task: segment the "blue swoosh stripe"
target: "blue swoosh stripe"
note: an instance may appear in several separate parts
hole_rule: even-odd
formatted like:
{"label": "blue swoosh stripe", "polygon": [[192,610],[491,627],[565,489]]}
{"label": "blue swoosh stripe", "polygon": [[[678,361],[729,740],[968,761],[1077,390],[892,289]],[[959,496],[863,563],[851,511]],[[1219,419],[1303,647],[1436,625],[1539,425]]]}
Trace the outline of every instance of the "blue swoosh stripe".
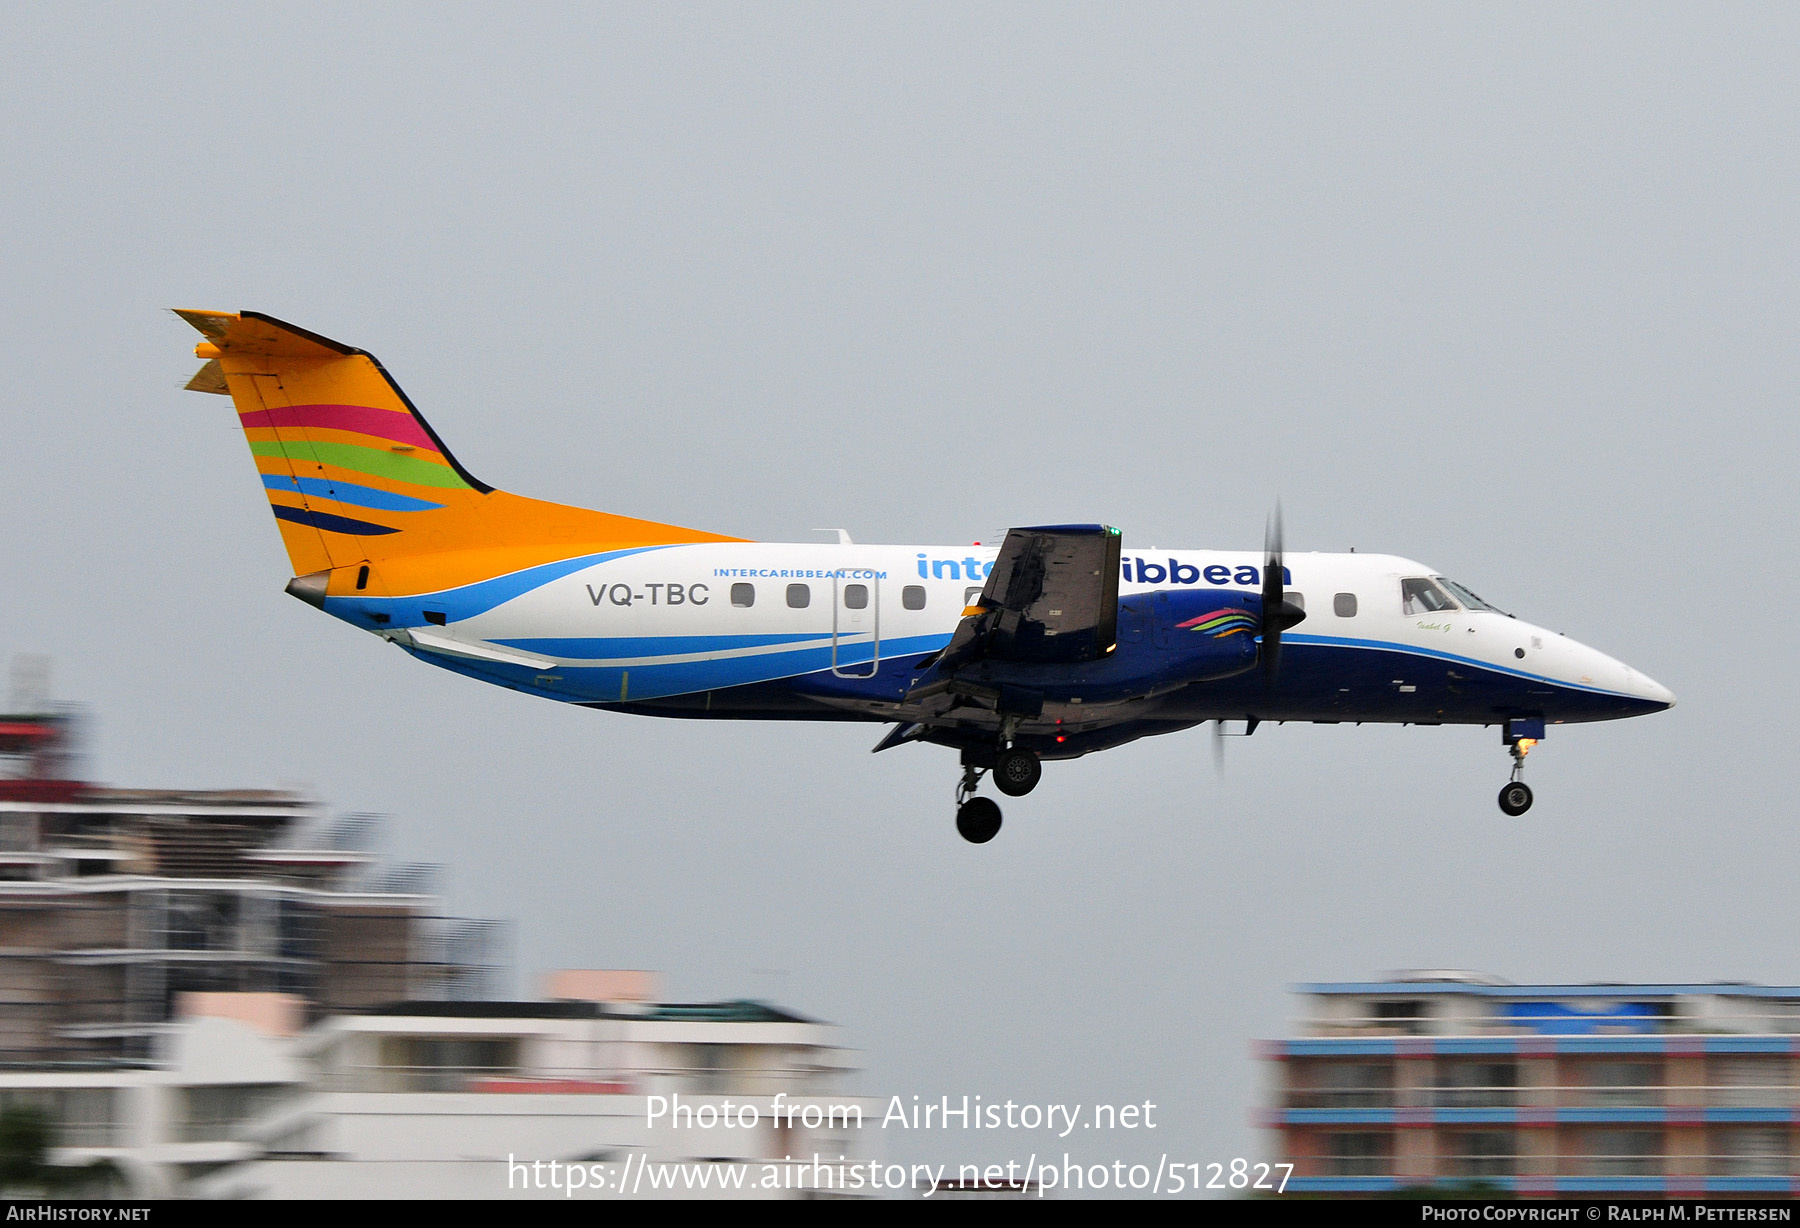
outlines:
{"label": "blue swoosh stripe", "polygon": [[826,631],[804,634],[749,634],[698,636],[543,638],[504,639],[491,642],[547,656],[567,660],[672,656],[828,640],[831,632]]}
{"label": "blue swoosh stripe", "polygon": [[[684,694],[829,671],[832,651],[828,645],[765,655],[629,667],[564,665],[556,668],[555,696],[562,699],[590,702],[619,702],[623,690],[625,702]],[[468,660],[407,649],[435,665],[467,675],[537,688],[535,680],[542,671],[533,668]],[[946,633],[898,638],[883,642],[881,656],[884,663],[944,647],[950,637]],[[872,645],[865,643],[839,646],[839,667],[866,667],[872,656]]]}
{"label": "blue swoosh stripe", "polygon": [[387,614],[390,621],[379,625],[398,627],[418,626],[426,622],[423,611],[427,608],[444,614],[450,623],[472,618],[545,584],[591,566],[640,553],[672,548],[668,544],[620,549],[551,562],[457,588],[413,596],[388,598],[359,595],[326,598],[325,611],[360,625],[370,625],[370,614]]}
{"label": "blue swoosh stripe", "polygon": [[273,474],[263,474],[265,488],[302,494],[352,505],[392,511],[418,511],[439,509],[444,505],[374,488],[341,481]]}

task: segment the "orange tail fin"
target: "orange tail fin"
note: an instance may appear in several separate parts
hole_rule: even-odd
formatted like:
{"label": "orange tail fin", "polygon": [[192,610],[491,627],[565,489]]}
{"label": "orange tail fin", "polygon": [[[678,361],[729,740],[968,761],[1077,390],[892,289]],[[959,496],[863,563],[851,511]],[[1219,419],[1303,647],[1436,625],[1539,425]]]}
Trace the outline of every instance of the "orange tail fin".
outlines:
{"label": "orange tail fin", "polygon": [[195,355],[208,360],[186,387],[232,396],[296,576],[310,578],[307,599],[367,590],[392,595],[437,591],[548,562],[622,547],[740,539],[517,496],[489,487],[464,469],[374,356],[255,312],[228,313],[183,310],[176,313],[204,335]]}

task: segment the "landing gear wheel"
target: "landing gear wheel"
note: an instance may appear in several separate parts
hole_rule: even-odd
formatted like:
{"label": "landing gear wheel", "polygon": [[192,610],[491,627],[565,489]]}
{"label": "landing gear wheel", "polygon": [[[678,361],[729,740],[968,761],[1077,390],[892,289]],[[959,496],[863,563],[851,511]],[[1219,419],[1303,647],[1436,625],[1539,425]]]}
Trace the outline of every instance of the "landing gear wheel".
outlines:
{"label": "landing gear wheel", "polygon": [[983,844],[993,839],[1000,829],[1002,822],[1001,809],[990,799],[977,797],[964,802],[958,809],[956,819],[957,829],[964,839],[974,844]]}
{"label": "landing gear wheel", "polygon": [[1529,810],[1533,802],[1533,794],[1529,786],[1520,781],[1512,781],[1502,788],[1498,796],[1499,807],[1508,817],[1519,817]]}
{"label": "landing gear wheel", "polygon": [[1041,762],[1037,754],[1028,750],[1014,748],[1003,751],[998,757],[992,773],[995,787],[1005,795],[1019,797],[1030,793],[1039,783],[1042,773]]}

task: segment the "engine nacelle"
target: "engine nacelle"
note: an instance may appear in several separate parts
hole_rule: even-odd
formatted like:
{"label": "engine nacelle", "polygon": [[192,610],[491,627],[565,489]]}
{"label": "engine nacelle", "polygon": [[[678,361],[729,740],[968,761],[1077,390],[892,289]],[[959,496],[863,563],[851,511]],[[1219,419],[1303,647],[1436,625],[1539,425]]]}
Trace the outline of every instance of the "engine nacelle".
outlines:
{"label": "engine nacelle", "polygon": [[1234,676],[1256,667],[1262,602],[1256,593],[1215,589],[1203,591],[1158,591],[1121,598],[1114,651],[1091,661],[1068,663],[1021,663],[985,660],[961,672],[964,678],[1014,690],[1035,692],[1048,702],[1116,702],[1171,691],[1190,684]]}

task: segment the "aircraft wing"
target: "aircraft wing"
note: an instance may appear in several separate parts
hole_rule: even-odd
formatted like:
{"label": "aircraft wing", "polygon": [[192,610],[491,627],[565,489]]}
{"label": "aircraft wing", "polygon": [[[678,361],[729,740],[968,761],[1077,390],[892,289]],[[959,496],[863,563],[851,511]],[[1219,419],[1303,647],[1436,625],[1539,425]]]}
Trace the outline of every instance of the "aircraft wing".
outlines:
{"label": "aircraft wing", "polygon": [[1112,652],[1116,637],[1121,539],[1118,530],[1099,525],[1014,528],[1009,530],[997,559],[989,571],[979,605],[968,609],[933,672],[941,679],[968,665],[983,659],[1027,663],[1071,663],[1092,660]]}

